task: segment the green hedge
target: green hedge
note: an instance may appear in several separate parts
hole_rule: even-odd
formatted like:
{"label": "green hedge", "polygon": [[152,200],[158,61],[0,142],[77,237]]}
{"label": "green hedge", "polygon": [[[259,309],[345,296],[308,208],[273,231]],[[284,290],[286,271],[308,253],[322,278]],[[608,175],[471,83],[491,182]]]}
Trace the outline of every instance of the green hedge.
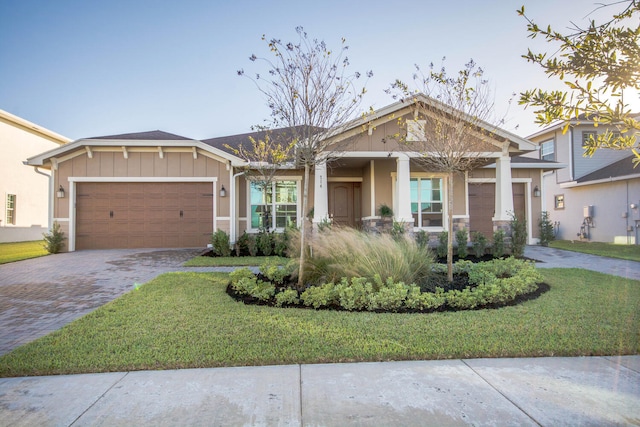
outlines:
{"label": "green hedge", "polygon": [[[296,290],[285,286],[277,289],[273,283],[259,280],[247,269],[241,269],[231,273],[231,286],[238,293],[250,296],[261,301],[271,301],[278,306],[302,304],[316,309],[323,308],[339,308],[351,311],[431,311],[442,308],[461,310],[473,309],[485,306],[505,305],[513,301],[518,297],[536,291],[543,278],[532,263],[514,258],[508,258],[473,264],[469,261],[460,261],[455,264],[455,273],[468,273],[470,287],[463,290],[453,290],[445,292],[442,288],[436,288],[434,292],[421,292],[419,285],[394,282],[391,278],[384,282],[377,276],[372,280],[358,277],[341,279],[338,283],[329,282],[318,286],[312,286],[300,293]],[[286,272],[281,269],[277,269],[272,265],[266,265],[261,268],[264,275],[279,281]]]}

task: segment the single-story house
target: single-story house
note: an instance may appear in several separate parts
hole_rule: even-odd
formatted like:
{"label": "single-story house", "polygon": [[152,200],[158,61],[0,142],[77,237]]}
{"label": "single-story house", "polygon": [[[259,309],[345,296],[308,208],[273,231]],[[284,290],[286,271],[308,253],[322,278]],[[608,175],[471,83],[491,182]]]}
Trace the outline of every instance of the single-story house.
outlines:
{"label": "single-story house", "polygon": [[13,242],[41,240],[43,233],[47,232],[50,227],[49,219],[51,218],[50,203],[51,186],[50,173],[38,167],[34,168],[26,167],[23,163],[26,158],[48,150],[56,148],[71,141],[70,139],[8,112],[0,110],[0,142],[2,149],[2,155],[0,159],[0,242]]}
{"label": "single-story house", "polygon": [[[408,224],[413,231],[424,230],[435,235],[447,228],[446,180],[442,174],[422,170],[416,163],[417,154],[406,151],[387,137],[400,131],[398,117],[413,117],[412,103],[397,102],[369,115],[354,120],[331,138],[346,141],[338,155],[314,166],[309,183],[309,212],[302,212],[302,169],[285,167],[277,173],[270,189],[265,190],[245,177],[246,162],[228,149],[258,134],[248,134],[202,140],[196,140],[160,131],[155,131],[80,139],[28,159],[28,165],[51,169],[54,182],[52,191],[64,190],[54,198],[53,219],[60,223],[68,238],[68,250],[107,248],[177,247],[205,247],[214,230],[226,230],[233,242],[244,232],[253,233],[263,226],[278,231],[291,223],[302,224],[310,218],[316,224],[329,219],[337,224],[371,229],[380,226],[379,208],[383,204],[393,208],[394,220]],[[513,211],[527,219],[530,243],[536,243],[538,232],[534,222],[541,210],[540,188],[544,172],[558,167],[556,163],[518,156],[539,149],[537,144],[501,129],[491,129],[490,149],[484,151],[485,165],[454,179],[453,221],[458,228],[464,227],[490,235],[496,227],[505,226]],[[413,102],[437,102],[425,96],[419,96]],[[263,211],[272,212],[265,225]]]}

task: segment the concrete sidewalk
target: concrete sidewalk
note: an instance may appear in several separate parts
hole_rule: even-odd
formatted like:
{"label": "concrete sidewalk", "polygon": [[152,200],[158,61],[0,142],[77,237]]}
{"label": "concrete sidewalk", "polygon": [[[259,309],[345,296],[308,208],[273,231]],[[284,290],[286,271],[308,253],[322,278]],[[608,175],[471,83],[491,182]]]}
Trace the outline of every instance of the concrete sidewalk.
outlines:
{"label": "concrete sidewalk", "polygon": [[23,426],[237,426],[241,425],[294,426],[437,426],[482,425],[501,426],[640,425],[640,356],[618,357],[486,359],[250,367],[132,372],[0,379],[0,425]]}

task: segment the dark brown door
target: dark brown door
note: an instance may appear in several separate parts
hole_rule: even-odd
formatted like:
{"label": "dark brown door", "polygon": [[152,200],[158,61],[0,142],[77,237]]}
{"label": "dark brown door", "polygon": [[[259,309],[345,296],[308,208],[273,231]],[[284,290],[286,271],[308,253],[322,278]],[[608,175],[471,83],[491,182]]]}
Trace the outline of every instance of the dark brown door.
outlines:
{"label": "dark brown door", "polygon": [[356,227],[360,220],[360,183],[348,182],[330,182],[328,186],[328,206],[329,214],[332,218],[334,224],[343,226]]}
{"label": "dark brown door", "polygon": [[[495,184],[491,183],[486,183],[482,184],[469,184],[469,197],[470,231],[478,231],[484,234],[487,238],[491,239],[493,235],[493,218],[495,214]],[[512,183],[514,209],[515,213],[520,220],[526,218],[525,207],[526,204],[525,183]]]}
{"label": "dark brown door", "polygon": [[76,249],[148,248],[204,247],[209,241],[213,228],[213,200],[212,183],[78,183],[76,203]]}

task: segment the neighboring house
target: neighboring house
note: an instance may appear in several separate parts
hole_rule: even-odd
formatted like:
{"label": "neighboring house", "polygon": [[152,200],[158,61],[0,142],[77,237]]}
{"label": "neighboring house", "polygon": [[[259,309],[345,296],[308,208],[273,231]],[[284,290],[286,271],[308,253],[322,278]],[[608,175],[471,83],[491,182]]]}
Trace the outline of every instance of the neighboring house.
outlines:
{"label": "neighboring house", "polygon": [[43,233],[48,231],[50,226],[49,219],[51,215],[49,208],[50,196],[52,192],[52,182],[48,173],[38,168],[26,167],[23,162],[26,158],[69,142],[69,139],[0,109],[0,143],[2,155],[0,159],[0,242],[11,242],[41,240]]}
{"label": "neighboring house", "polygon": [[[242,170],[248,165],[228,149],[261,134],[247,134],[199,141],[159,131],[81,139],[28,159],[28,164],[52,170],[55,188],[62,186],[66,194],[64,198],[55,197],[53,215],[68,236],[68,250],[99,248],[154,247],[205,247],[213,230],[226,230],[233,242],[244,232],[253,233],[265,226],[278,232],[291,223],[300,225],[309,218],[316,224],[329,220],[342,225],[373,229],[380,227],[379,207],[384,204],[393,208],[394,219],[413,231],[424,230],[435,236],[447,227],[447,205],[444,175],[420,169],[415,161],[416,155],[401,149],[387,137],[399,132],[398,117],[413,117],[412,103],[397,102],[368,117],[355,120],[331,137],[340,153],[315,166],[310,183],[309,212],[301,212],[303,172],[298,168],[284,167],[278,172],[270,188],[266,190],[246,179]],[[557,167],[556,163],[521,158],[516,156],[538,149],[537,144],[500,129],[491,129],[490,149],[482,152],[489,165],[455,178],[454,222],[457,228],[465,227],[491,234],[496,227],[502,227],[510,221],[512,212],[518,212],[528,220],[530,243],[537,241],[537,229],[532,226],[532,219],[539,217],[542,200],[534,195],[534,189],[541,186],[542,174]],[[437,102],[423,96],[417,102]]]}
{"label": "neighboring house", "polygon": [[592,157],[584,156],[583,142],[593,133],[604,133],[607,128],[602,125],[595,127],[591,121],[582,119],[571,123],[567,131],[563,133],[564,124],[556,124],[527,137],[541,146],[539,158],[555,161],[568,166],[562,169],[545,173],[542,187],[543,209],[549,212],[551,221],[555,224],[558,239],[592,241],[627,244],[639,243],[640,221],[640,167],[634,169],[632,161],[634,157],[629,150],[598,149]]}

